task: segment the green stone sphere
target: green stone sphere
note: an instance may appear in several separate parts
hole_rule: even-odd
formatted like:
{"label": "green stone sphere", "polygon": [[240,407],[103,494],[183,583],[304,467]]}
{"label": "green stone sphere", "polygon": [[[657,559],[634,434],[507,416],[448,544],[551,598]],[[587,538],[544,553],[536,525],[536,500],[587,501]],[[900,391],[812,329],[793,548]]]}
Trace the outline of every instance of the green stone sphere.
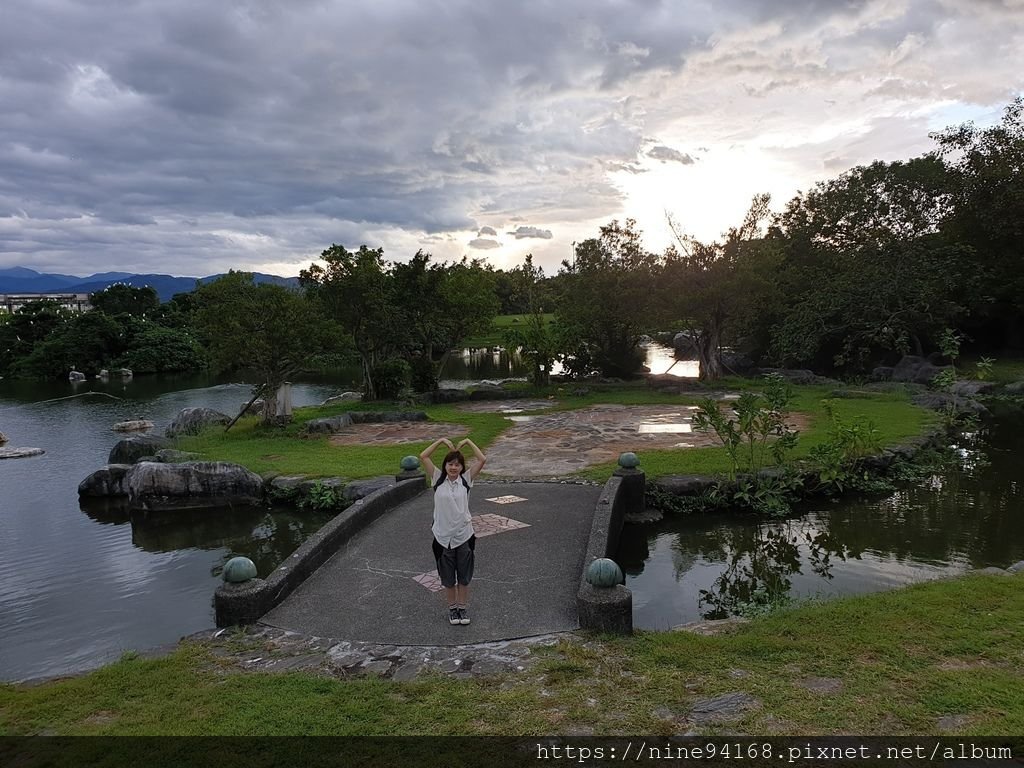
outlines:
{"label": "green stone sphere", "polygon": [[625,452],[621,454],[618,460],[619,467],[629,469],[639,467],[640,461],[636,454],[632,452]]}
{"label": "green stone sphere", "polygon": [[420,465],[420,461],[418,457],[412,455],[408,455],[401,459],[400,466],[402,470],[409,471],[418,469]]}
{"label": "green stone sphere", "polygon": [[232,583],[241,583],[257,577],[257,570],[253,561],[248,558],[240,556],[236,556],[228,560],[223,567],[222,577],[225,582]]}
{"label": "green stone sphere", "polygon": [[591,585],[604,588],[613,587],[623,582],[623,574],[620,568],[616,562],[607,558],[600,558],[595,560],[587,567],[586,578]]}

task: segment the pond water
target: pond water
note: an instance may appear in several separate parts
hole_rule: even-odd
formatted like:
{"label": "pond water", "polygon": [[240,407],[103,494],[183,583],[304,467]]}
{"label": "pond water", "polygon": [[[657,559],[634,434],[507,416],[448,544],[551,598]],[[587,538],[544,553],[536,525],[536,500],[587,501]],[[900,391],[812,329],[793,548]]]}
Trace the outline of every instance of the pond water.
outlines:
{"label": "pond water", "polygon": [[[225,381],[203,373],[68,383],[0,380],[0,429],[9,439],[8,447],[44,448],[44,456],[0,461],[0,680],[23,680],[89,669],[116,658],[123,652],[164,645],[214,624],[212,600],[224,561],[238,554],[254,560],[261,576],[270,572],[328,519],[326,515],[287,508],[252,508],[217,514],[159,515],[129,520],[119,505],[79,504],[77,483],[105,464],[112,446],[124,436],[111,430],[116,422],[138,419],[152,420],[157,435],[182,408],[201,405],[234,415],[251,396],[251,384]],[[464,387],[480,380],[525,378],[526,370],[518,356],[505,350],[454,353],[444,373],[446,386]],[[293,405],[313,405],[341,391],[358,390],[358,368],[293,384]],[[672,351],[657,346],[648,352],[648,360],[662,359]]]}
{"label": "pond water", "polygon": [[817,502],[798,509],[799,514],[784,520],[754,520],[746,515],[669,516],[657,523],[625,526],[617,556],[633,594],[634,626],[662,630],[688,622],[754,613],[771,603],[872,592],[988,566],[1004,568],[1024,558],[1024,410],[1004,410],[975,433],[965,436],[958,446],[960,466],[879,498],[847,498],[837,503]]}

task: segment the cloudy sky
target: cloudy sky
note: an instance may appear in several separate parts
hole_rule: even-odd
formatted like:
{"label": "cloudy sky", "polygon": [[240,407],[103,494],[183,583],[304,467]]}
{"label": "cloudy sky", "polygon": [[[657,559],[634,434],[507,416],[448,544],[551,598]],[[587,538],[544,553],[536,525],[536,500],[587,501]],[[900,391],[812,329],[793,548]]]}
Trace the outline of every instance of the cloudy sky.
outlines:
{"label": "cloudy sky", "polygon": [[635,217],[654,251],[667,246],[666,212],[698,238],[712,239],[740,220],[753,194],[770,191],[776,211],[797,192],[860,163],[911,158],[933,148],[928,133],[969,120],[989,125],[1024,87],[1024,0],[676,0],[53,0],[3,0],[0,59],[0,265],[79,275],[111,270],[200,276],[238,267],[292,276],[331,244],[383,246],[386,258],[400,262],[422,248],[442,260],[481,256],[498,267],[516,266],[528,252],[552,274],[573,247],[613,218]]}

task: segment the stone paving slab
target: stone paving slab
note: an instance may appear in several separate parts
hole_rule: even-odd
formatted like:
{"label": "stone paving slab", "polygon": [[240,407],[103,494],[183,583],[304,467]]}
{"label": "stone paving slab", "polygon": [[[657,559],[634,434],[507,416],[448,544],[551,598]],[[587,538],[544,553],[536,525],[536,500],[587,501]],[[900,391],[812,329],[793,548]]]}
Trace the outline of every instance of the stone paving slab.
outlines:
{"label": "stone paving slab", "polygon": [[481,401],[456,404],[456,410],[474,413],[505,413],[514,414],[529,411],[543,410],[552,408],[560,404],[555,400],[525,399],[517,399],[513,400],[493,401]]}
{"label": "stone paving slab", "polygon": [[[459,404],[458,408],[465,411],[507,413],[511,420],[509,428],[487,448],[488,461],[482,477],[518,479],[562,478],[597,464],[613,462],[624,452],[719,446],[719,441],[713,433],[692,430],[692,417],[697,408],[691,405],[597,405],[571,411],[525,414],[519,412],[551,407],[554,402],[543,400],[486,401]],[[407,444],[421,448],[440,437],[469,434],[467,425],[433,422],[355,424],[329,437],[330,445],[386,445]],[[790,414],[790,428],[804,429],[808,423],[804,414]]]}
{"label": "stone paving slab", "polygon": [[[711,432],[692,431],[692,417],[697,407],[686,405],[596,405],[587,408],[533,416],[512,426],[496,439],[487,450],[486,475],[516,478],[549,477],[565,476],[596,464],[615,461],[622,452],[631,451],[641,454],[644,450],[719,446],[718,438]],[[807,418],[799,414],[790,414],[791,427],[804,428]]]}
{"label": "stone paving slab", "polygon": [[354,424],[341,430],[330,437],[328,442],[332,445],[393,445],[397,444],[422,443],[424,447],[440,437],[449,437],[469,434],[470,428],[464,425],[440,422],[398,422],[386,423]]}

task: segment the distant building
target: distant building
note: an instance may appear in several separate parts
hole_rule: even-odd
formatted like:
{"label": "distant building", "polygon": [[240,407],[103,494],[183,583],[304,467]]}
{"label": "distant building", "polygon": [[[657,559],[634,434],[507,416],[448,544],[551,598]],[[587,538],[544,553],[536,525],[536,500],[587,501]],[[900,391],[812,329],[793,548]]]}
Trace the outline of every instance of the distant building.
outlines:
{"label": "distant building", "polygon": [[64,308],[76,312],[84,312],[92,309],[89,299],[89,293],[12,293],[6,294],[0,293],[0,313],[12,314],[30,302],[45,300],[52,300],[57,302]]}

